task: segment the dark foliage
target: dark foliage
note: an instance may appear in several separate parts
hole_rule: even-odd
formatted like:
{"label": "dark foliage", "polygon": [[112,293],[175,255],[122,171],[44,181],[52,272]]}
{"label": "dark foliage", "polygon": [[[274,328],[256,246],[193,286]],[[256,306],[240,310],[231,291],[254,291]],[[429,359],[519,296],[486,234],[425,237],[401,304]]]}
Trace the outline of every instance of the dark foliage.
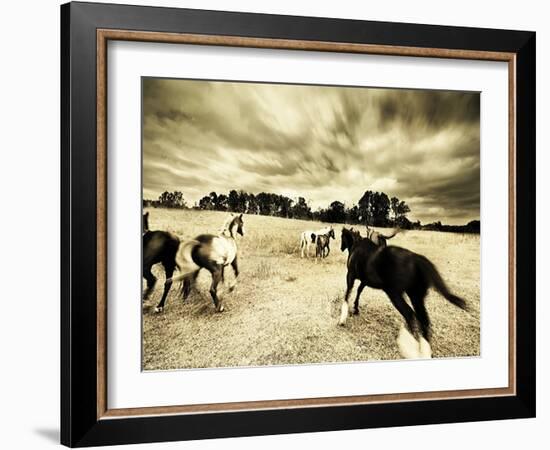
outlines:
{"label": "dark foliage", "polygon": [[[262,192],[255,194],[246,192],[242,190],[231,190],[227,194],[212,192],[200,199],[195,205],[195,209],[232,212],[319,221],[323,222],[384,227],[396,227],[407,230],[411,229],[455,232],[480,233],[480,223],[477,219],[465,225],[444,225],[439,222],[423,225],[419,221],[411,222],[406,216],[412,211],[405,201],[400,200],[395,196],[390,198],[386,193],[367,190],[355,205],[348,207],[340,201],[335,200],[326,208],[320,208],[313,212],[305,197],[292,199],[284,195]],[[182,192],[176,191],[171,193],[165,192],[156,200],[143,200],[144,207],[186,208]]]}

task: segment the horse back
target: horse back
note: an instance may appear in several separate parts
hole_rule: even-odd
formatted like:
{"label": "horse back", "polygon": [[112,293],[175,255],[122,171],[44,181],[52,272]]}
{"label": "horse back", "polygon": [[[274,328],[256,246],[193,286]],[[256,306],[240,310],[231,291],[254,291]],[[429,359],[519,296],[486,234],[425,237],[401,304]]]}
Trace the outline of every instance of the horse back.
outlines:
{"label": "horse back", "polygon": [[401,247],[393,246],[381,247],[376,256],[371,262],[372,266],[385,286],[389,288],[395,288],[403,290],[418,282],[424,282],[422,273],[419,269],[418,264],[421,256],[411,251]]}
{"label": "horse back", "polygon": [[354,279],[358,279],[365,283],[371,287],[378,288],[382,287],[384,280],[384,266],[385,255],[384,254],[388,247],[382,247],[378,246],[369,239],[365,238],[352,248],[347,263],[348,271]]}
{"label": "horse back", "polygon": [[236,257],[237,251],[235,240],[231,238],[209,234],[202,234],[193,239],[199,243],[193,250],[192,257],[197,265],[208,268],[212,264],[225,266],[231,264]]}

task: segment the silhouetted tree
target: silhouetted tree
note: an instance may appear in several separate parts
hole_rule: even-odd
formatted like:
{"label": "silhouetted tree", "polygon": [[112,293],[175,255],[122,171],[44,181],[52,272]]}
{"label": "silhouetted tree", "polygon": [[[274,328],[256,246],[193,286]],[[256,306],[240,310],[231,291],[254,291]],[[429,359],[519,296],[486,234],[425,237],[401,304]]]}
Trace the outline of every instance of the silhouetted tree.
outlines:
{"label": "silhouetted tree", "polygon": [[270,215],[271,213],[271,199],[269,194],[264,192],[262,192],[255,196],[258,204],[259,212],[259,214],[264,215]]}
{"label": "silhouetted tree", "polygon": [[227,202],[228,198],[225,194],[221,194],[217,196],[215,204],[215,209],[219,211],[226,211],[227,209]]}
{"label": "silhouetted tree", "polygon": [[372,202],[372,198],[374,193],[368,189],[363,195],[360,199],[358,203],[359,214],[358,219],[359,222],[367,225],[372,224],[372,208],[371,210]]}
{"label": "silhouetted tree", "polygon": [[231,190],[228,195],[227,198],[227,207],[229,211],[237,212],[239,208],[239,196],[236,190]]}
{"label": "silhouetted tree", "polygon": [[163,207],[170,208],[185,208],[186,205],[183,196],[182,192],[178,191],[171,192],[165,191],[159,197],[159,205]]}
{"label": "silhouetted tree", "polygon": [[285,196],[281,195],[279,199],[279,208],[280,216],[285,218],[292,217],[292,206],[293,200]]}
{"label": "silhouetted tree", "polygon": [[294,218],[303,219],[309,219],[312,215],[310,206],[307,203],[304,197],[298,197],[298,200],[292,208],[292,213]]}
{"label": "silhouetted tree", "polygon": [[259,214],[259,211],[258,202],[255,195],[251,193],[250,194],[246,194],[246,212],[250,214]]}
{"label": "silhouetted tree", "polygon": [[388,196],[384,193],[375,192],[372,196],[371,201],[371,211],[372,225],[377,226],[387,226],[389,221],[389,217],[390,203]]}
{"label": "silhouetted tree", "polygon": [[203,196],[199,201],[198,207],[201,209],[206,210],[210,210],[214,209],[214,204],[213,204],[210,196]]}
{"label": "silhouetted tree", "polygon": [[345,206],[342,202],[338,201],[333,201],[330,205],[325,212],[324,217],[324,221],[328,222],[337,223],[344,223],[346,219],[346,215]]}

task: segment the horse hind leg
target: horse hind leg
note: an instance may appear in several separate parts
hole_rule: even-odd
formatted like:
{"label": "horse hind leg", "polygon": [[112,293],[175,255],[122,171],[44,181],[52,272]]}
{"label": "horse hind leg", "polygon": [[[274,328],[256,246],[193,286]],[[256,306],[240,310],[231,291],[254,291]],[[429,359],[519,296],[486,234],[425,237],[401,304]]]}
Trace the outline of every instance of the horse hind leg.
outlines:
{"label": "horse hind leg", "polygon": [[164,285],[164,289],[162,297],[159,303],[155,309],[155,313],[159,313],[163,311],[166,299],[168,295],[172,285],[172,278],[175,268],[175,264],[169,263],[162,263],[165,269],[166,277],[166,281]]}
{"label": "horse hind leg", "polygon": [[430,343],[431,339],[431,323],[424,303],[426,292],[426,288],[419,288],[407,293],[408,294],[415,311],[418,320],[420,324],[422,335],[420,338],[420,357],[427,358],[431,358],[432,355]]}
{"label": "horse hind leg", "polygon": [[184,301],[188,298],[196,280],[199,273],[199,269],[185,278],[182,285],[182,291],[183,299]]}
{"label": "horse hind leg", "polygon": [[223,303],[217,294],[217,287],[221,280],[222,276],[222,271],[220,267],[216,267],[212,272],[212,283],[210,289],[210,293],[217,312],[222,312],[224,309]]}
{"label": "horse hind leg", "polygon": [[406,323],[408,329],[415,339],[418,340],[419,338],[418,320],[415,313],[411,307],[405,301],[401,292],[386,292],[392,303],[402,316]]}
{"label": "horse hind leg", "polygon": [[234,274],[234,278],[229,288],[229,292],[232,292],[235,288],[237,284],[237,279],[239,275],[239,273],[237,257],[235,255],[235,257],[231,264]]}
{"label": "horse hind leg", "polygon": [[359,313],[359,303],[360,297],[364,288],[366,287],[366,284],[363,282],[362,281],[358,288],[355,301],[354,304],[354,308],[353,313],[354,315],[358,315]]}
{"label": "horse hind leg", "polygon": [[424,338],[429,342],[431,338],[431,323],[425,305],[425,297],[428,290],[424,287],[416,287],[416,288],[406,291],[410,299],[418,320],[420,324],[422,334]]}
{"label": "horse hind leg", "polygon": [[152,273],[151,270],[151,266],[144,266],[143,271],[143,276],[146,280],[147,286],[143,294],[143,300],[147,300],[150,296],[155,286],[157,279]]}

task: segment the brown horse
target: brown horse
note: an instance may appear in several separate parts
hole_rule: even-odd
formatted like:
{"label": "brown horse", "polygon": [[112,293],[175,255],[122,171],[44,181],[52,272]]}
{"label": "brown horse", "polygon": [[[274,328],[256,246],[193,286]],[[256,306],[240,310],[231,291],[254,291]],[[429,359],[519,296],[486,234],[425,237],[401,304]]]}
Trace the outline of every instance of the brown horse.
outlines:
{"label": "brown horse", "polygon": [[327,233],[318,235],[316,237],[316,257],[327,258],[330,252],[330,238],[335,239],[335,233],[333,228],[331,227]]}
{"label": "brown horse", "polygon": [[[354,304],[354,314],[359,314],[359,301],[361,293],[366,286],[384,291],[394,306],[404,318],[408,329],[417,341],[420,337],[424,338],[428,347],[431,335],[431,329],[430,320],[424,302],[428,288],[433,287],[446,299],[451,303],[466,311],[467,305],[463,299],[451,293],[434,265],[426,257],[396,246],[378,246],[369,239],[360,237],[359,233],[348,229],[344,227],[341,236],[341,250],[349,252],[347,264],[347,287],[339,321],[339,325],[345,325],[349,310],[348,300],[356,279],[360,280]],[[402,296],[406,293],[410,299],[413,307],[409,306]]]}

